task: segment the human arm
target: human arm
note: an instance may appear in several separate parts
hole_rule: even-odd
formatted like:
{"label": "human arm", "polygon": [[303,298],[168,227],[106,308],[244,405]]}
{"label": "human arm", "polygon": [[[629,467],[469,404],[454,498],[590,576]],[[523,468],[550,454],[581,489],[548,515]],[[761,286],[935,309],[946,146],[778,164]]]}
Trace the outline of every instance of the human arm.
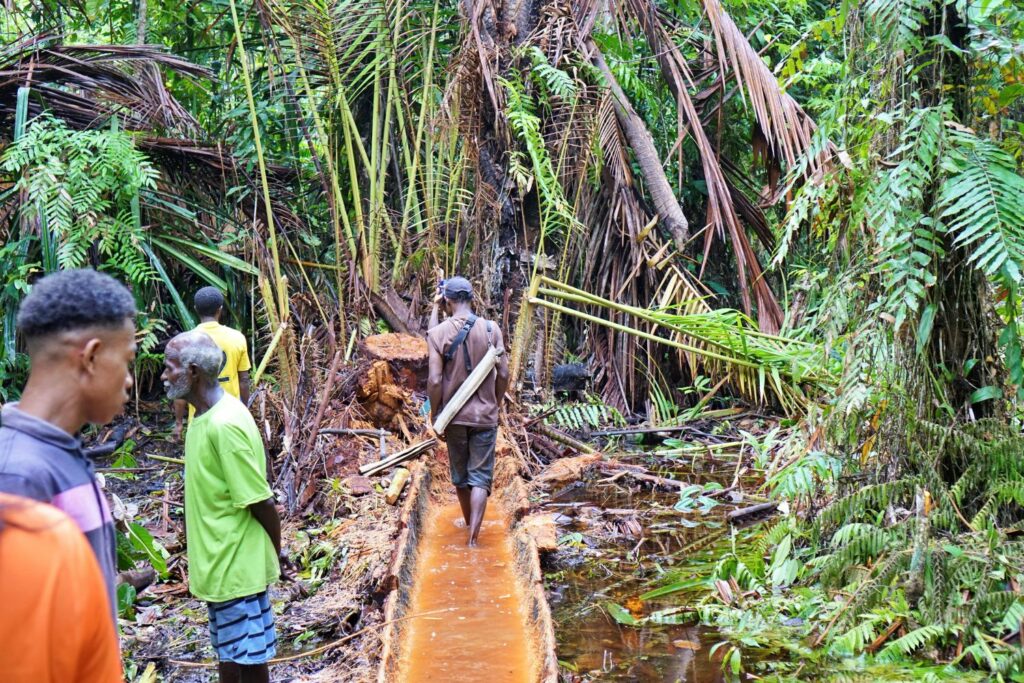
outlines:
{"label": "human arm", "polygon": [[239,371],[238,376],[239,380],[240,400],[247,406],[249,405],[250,393],[250,375],[248,370],[244,371]]}
{"label": "human arm", "polygon": [[248,508],[253,515],[265,530],[270,538],[275,549],[275,553],[279,556],[281,555],[281,533],[280,518],[272,497],[249,505]]}
{"label": "human arm", "polygon": [[435,348],[433,344],[428,344],[429,348],[428,369],[427,391],[431,407],[431,421],[433,422],[440,412],[443,399],[442,387],[443,369],[443,359],[439,351]]}
{"label": "human arm", "polygon": [[175,399],[173,402],[173,410],[175,417],[175,425],[172,431],[172,436],[174,440],[180,440],[183,428],[184,417],[187,411],[187,401],[180,399]]}
{"label": "human arm", "polygon": [[440,305],[437,299],[434,300],[430,317],[428,329],[431,329],[435,327],[439,324],[439,307]]}
{"label": "human arm", "polygon": [[47,554],[47,561],[58,564],[57,579],[52,585],[55,592],[54,602],[62,607],[53,616],[51,636],[55,639],[53,645],[71,656],[61,659],[69,668],[57,674],[60,680],[77,681],[94,681],[98,683],[119,683],[123,680],[119,646],[105,579],[89,544],[72,521],[68,520],[51,529],[54,536],[59,536],[58,545],[53,552]]}
{"label": "human arm", "polygon": [[286,580],[292,580],[290,572],[291,562],[282,550],[281,539],[281,529],[280,518],[273,497],[247,506],[249,510],[264,529],[271,540],[278,558],[281,571],[282,578]]}
{"label": "human arm", "polygon": [[239,387],[239,397],[243,404],[249,405],[250,392],[251,390],[250,377],[251,363],[248,355],[247,342],[243,334],[238,333],[238,352],[235,370],[238,377]]}

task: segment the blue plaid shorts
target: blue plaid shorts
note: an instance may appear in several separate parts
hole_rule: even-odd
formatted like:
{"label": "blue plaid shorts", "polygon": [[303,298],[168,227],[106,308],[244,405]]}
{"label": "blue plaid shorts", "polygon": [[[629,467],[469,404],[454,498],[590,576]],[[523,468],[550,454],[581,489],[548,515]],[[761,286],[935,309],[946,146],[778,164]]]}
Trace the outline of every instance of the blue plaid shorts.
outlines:
{"label": "blue plaid shorts", "polygon": [[210,633],[212,644],[220,661],[249,665],[264,664],[276,654],[276,637],[273,615],[267,591],[257,594],[220,603],[208,603]]}

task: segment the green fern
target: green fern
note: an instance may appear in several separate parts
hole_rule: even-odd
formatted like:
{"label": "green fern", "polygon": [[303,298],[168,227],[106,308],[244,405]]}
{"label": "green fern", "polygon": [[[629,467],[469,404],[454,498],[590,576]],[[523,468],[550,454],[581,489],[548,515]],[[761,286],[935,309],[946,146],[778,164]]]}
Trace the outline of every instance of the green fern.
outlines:
{"label": "green fern", "polygon": [[569,100],[576,96],[578,88],[575,81],[568,73],[551,65],[543,51],[537,45],[531,45],[527,51],[533,65],[533,72],[536,82],[548,93],[564,100]]}
{"label": "green fern", "polygon": [[908,656],[922,647],[942,637],[947,629],[942,625],[930,624],[913,630],[890,643],[878,653],[878,657],[883,661],[891,661]]}
{"label": "green fern", "polygon": [[520,184],[521,191],[528,191],[530,182],[535,182],[541,199],[542,237],[553,236],[563,238],[574,230],[583,230],[567,198],[541,131],[541,121],[535,111],[535,104],[516,74],[512,74],[499,80],[507,95],[506,117],[512,130],[525,148],[530,164],[528,174],[522,155],[517,158],[516,177],[527,184]]}
{"label": "green fern", "polygon": [[44,252],[51,237],[56,237],[56,265],[62,268],[78,268],[87,264],[90,249],[96,247],[105,262],[104,267],[115,271],[134,285],[145,285],[154,278],[155,272],[143,254],[140,243],[146,239],[135,208],[140,190],[155,188],[157,171],[126,132],[106,129],[77,131],[44,113],[30,122],[24,135],[6,150],[0,165],[4,171],[19,175],[18,188],[28,196],[21,209],[44,226]]}
{"label": "green fern", "polygon": [[916,111],[910,116],[900,136],[900,145],[889,155],[896,167],[881,171],[875,181],[875,191],[871,193],[868,203],[868,217],[876,231],[880,247],[888,256],[878,266],[887,295],[877,304],[885,309],[880,312],[894,316],[897,332],[905,321],[916,316],[927,296],[926,291],[936,283],[936,267],[944,255],[940,234],[935,219],[927,213],[927,194],[936,176],[943,138],[943,109],[932,108]]}
{"label": "green fern", "polygon": [[992,142],[980,139],[970,132],[954,129],[948,137],[948,145],[942,160],[942,169],[949,174],[941,189],[939,201],[944,227],[953,237],[954,244],[970,249],[969,262],[990,277],[1004,271],[1013,281],[1019,281],[1024,267],[1024,177],[1018,174],[1016,160]]}

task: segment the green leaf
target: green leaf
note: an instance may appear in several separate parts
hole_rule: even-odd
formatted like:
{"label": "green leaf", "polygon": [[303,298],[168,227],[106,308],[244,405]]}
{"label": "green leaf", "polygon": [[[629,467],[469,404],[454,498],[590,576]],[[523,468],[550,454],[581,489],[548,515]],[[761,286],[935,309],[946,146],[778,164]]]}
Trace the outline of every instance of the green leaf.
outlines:
{"label": "green leaf", "polygon": [[117,607],[118,615],[122,617],[129,618],[133,616],[133,607],[137,594],[135,587],[127,583],[122,583],[117,586]]}
{"label": "green leaf", "polygon": [[155,540],[147,529],[138,523],[132,522],[128,526],[129,541],[134,548],[144,553],[156,572],[164,579],[167,575],[166,550]]}
{"label": "green leaf", "polygon": [[640,623],[629,611],[620,605],[612,602],[606,602],[605,607],[611,617],[619,624],[630,626],[638,626]]}
{"label": "green leaf", "polygon": [[921,315],[917,333],[916,353],[921,354],[925,347],[930,337],[937,309],[936,304],[928,304],[925,308]]}
{"label": "green leaf", "polygon": [[672,594],[680,591],[695,590],[706,586],[707,582],[705,579],[693,579],[685,581],[675,582],[659,588],[644,593],[639,596],[639,600],[646,601]]}
{"label": "green leaf", "polygon": [[1003,394],[1001,389],[999,387],[991,386],[985,386],[974,391],[969,398],[971,405],[976,404],[988,400],[1001,398]]}
{"label": "green leaf", "polygon": [[175,246],[170,245],[156,237],[152,237],[151,241],[172,257],[187,266],[210,284],[223,292],[228,291],[228,285],[225,280],[210,270],[199,261]]}
{"label": "green leaf", "polygon": [[201,243],[170,235],[160,235],[163,239],[186,246],[229,268],[254,276],[258,276],[259,272],[257,268],[245,261],[217,249]]}
{"label": "green leaf", "polygon": [[182,325],[183,329],[192,329],[195,325],[195,321],[190,311],[184,302],[179,292],[158,258],[150,246],[145,242],[141,242],[140,246],[149,258],[171,296],[178,310],[179,316],[179,321]]}

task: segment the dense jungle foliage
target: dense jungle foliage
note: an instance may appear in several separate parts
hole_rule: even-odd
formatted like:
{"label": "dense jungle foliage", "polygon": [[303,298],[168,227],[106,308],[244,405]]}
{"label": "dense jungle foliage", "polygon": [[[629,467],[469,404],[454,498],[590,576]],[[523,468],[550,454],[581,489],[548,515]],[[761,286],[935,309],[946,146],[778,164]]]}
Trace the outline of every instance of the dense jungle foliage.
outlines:
{"label": "dense jungle foliage", "polygon": [[[138,392],[152,389],[163,339],[194,324],[187,296],[204,283],[227,292],[233,323],[248,332],[273,392],[294,393],[303,349],[315,341],[342,350],[378,327],[413,331],[440,273],[465,273],[481,286],[483,310],[501,322],[512,342],[513,374],[543,392],[553,363],[580,359],[591,367],[595,401],[655,421],[681,409],[742,402],[765,405],[788,416],[782,431],[750,444],[784,516],[697,577],[667,573],[658,593],[701,602],[702,617],[735,637],[726,663],[737,676],[757,648],[788,647],[805,661],[776,675],[800,677],[800,667],[853,658],[876,679],[895,662],[929,661],[919,675],[1024,680],[1024,481],[1022,301],[1024,266],[1024,7],[1012,0],[693,0],[689,2],[554,0],[431,2],[424,0],[196,0],[192,2],[11,0],[0,11],[0,317],[0,400],[15,399],[27,365],[12,326],[16,305],[36,276],[58,269],[92,264],[132,284],[141,308]],[[758,597],[728,605],[704,599],[715,578]]]}

